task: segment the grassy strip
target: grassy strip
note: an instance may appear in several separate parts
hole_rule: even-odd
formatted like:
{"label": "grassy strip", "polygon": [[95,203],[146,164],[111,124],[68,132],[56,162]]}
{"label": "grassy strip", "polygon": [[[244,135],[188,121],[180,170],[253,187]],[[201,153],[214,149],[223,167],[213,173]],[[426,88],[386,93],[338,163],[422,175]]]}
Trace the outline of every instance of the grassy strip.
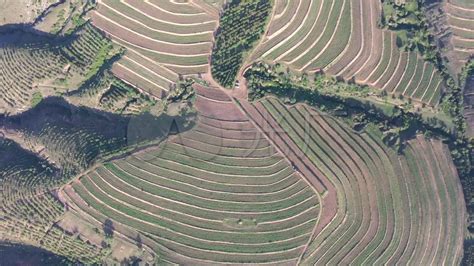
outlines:
{"label": "grassy strip", "polygon": [[435,193],[436,185],[436,181],[433,182],[430,177],[434,167],[428,166],[428,163],[424,160],[424,156],[420,154],[421,150],[426,154],[430,151],[422,149],[418,144],[412,142],[409,145],[412,152],[415,157],[417,166],[419,170],[420,177],[422,178],[422,182],[424,182],[425,192],[428,200],[429,208],[428,206],[429,212],[427,218],[430,222],[429,232],[425,233],[428,239],[422,242],[424,245],[423,257],[420,253],[417,254],[415,248],[415,253],[412,259],[416,261],[420,259],[419,263],[427,262],[430,261],[434,251],[436,251],[433,246],[427,244],[429,243],[434,244],[438,243],[437,237],[440,232],[434,233],[440,228],[441,218],[440,210],[441,206],[438,205],[437,199],[439,196],[439,194]]}
{"label": "grassy strip", "polygon": [[[237,157],[233,156],[229,157],[223,156],[219,156],[213,153],[207,153],[203,151],[190,148],[189,147],[171,143],[166,143],[163,148],[171,151],[178,154],[183,154],[195,158],[199,158],[205,160],[210,160],[214,163],[231,167],[263,167],[275,164],[284,159],[279,156],[275,156],[259,158],[255,158]],[[202,148],[205,150],[205,147]]]}
{"label": "grassy strip", "polygon": [[[398,193],[392,189],[394,189],[391,183],[397,179],[394,174],[392,163],[385,154],[380,140],[375,139],[370,135],[354,135],[356,142],[366,156],[370,157],[371,164],[369,165],[369,169],[373,168],[377,169],[372,175],[373,180],[376,192],[381,191],[381,193],[377,193],[377,212],[379,216],[379,222],[377,232],[368,244],[364,247],[359,246],[360,251],[355,261],[365,263],[370,257],[377,258],[386,248],[389,242],[397,242],[392,239],[393,233],[392,228],[396,222],[393,211],[393,193]],[[392,235],[385,239],[387,231],[391,231]],[[388,223],[392,223],[392,227],[388,228]],[[361,154],[360,150],[357,154]]]}
{"label": "grassy strip", "polygon": [[196,150],[217,155],[215,156],[221,155],[225,157],[245,158],[250,159],[261,159],[270,157],[275,155],[275,150],[273,146],[269,146],[262,148],[248,149],[242,148],[238,148],[224,147],[221,145],[215,145],[203,142],[202,142],[197,138],[188,138],[187,134],[182,136],[174,142],[180,145]]}
{"label": "grassy strip", "polygon": [[[198,186],[193,185],[183,182],[179,182],[176,180],[168,177],[153,173],[142,171],[135,168],[126,167],[126,165],[120,168],[131,176],[150,182],[150,184],[154,184],[168,188],[181,191],[201,197],[223,201],[246,203],[251,204],[255,202],[269,202],[288,197],[306,188],[303,182],[296,182],[272,193],[260,192],[262,193],[233,193],[217,191],[214,190],[212,185],[207,187],[202,185]],[[109,165],[107,167],[115,167],[117,166]]]}
{"label": "grassy strip", "polygon": [[288,165],[284,160],[280,160],[275,164],[268,163],[267,165],[259,167],[255,166],[235,166],[231,165],[232,159],[220,158],[225,161],[223,165],[213,160],[204,160],[199,157],[194,157],[188,153],[179,153],[174,151],[170,149],[165,148],[161,154],[160,153],[160,158],[176,162],[180,164],[188,165],[206,171],[217,173],[233,175],[239,175],[246,176],[250,177],[255,176],[272,175],[281,171],[288,167]]}
{"label": "grassy strip", "polygon": [[436,99],[433,99],[437,102],[439,101],[439,97],[437,100],[436,97],[433,95],[439,95],[439,91],[442,89],[440,87],[443,82],[442,81],[442,77],[438,74],[436,72],[429,86],[426,90],[425,94],[422,98],[421,101],[426,102],[428,102],[432,97]]}
{"label": "grassy strip", "polygon": [[[284,212],[274,213],[261,213],[257,214],[253,213],[231,213],[216,209],[207,209],[197,208],[192,205],[187,205],[174,202],[157,194],[150,194],[146,191],[142,191],[134,182],[127,182],[119,177],[114,176],[109,172],[101,176],[109,183],[120,190],[121,190],[138,198],[144,198],[146,194],[146,201],[156,205],[156,206],[169,207],[168,209],[181,213],[197,217],[202,219],[209,220],[209,225],[213,225],[212,221],[218,221],[221,223],[226,219],[254,219],[258,223],[271,223],[282,220],[285,222],[278,222],[269,227],[267,224],[261,225],[257,228],[251,229],[251,231],[259,230],[260,231],[271,231],[272,229],[279,230],[300,224],[300,218],[296,218],[306,210],[311,207],[311,200],[305,203],[296,208],[290,209]],[[189,223],[193,224],[193,221],[186,221]],[[287,221],[290,225],[285,224]]]}
{"label": "grassy strip", "polygon": [[457,26],[457,27],[469,29],[473,30],[474,28],[472,24],[472,21],[467,19],[460,19],[452,16],[448,16],[448,22],[449,24]]}
{"label": "grassy strip", "polygon": [[252,176],[229,174],[217,173],[201,169],[193,164],[184,164],[180,162],[177,162],[163,159],[157,156],[154,160],[146,162],[158,167],[204,179],[220,183],[227,184],[237,184],[268,185],[276,182],[285,178],[289,175],[293,173],[292,169],[288,167],[283,168],[280,172],[274,172],[270,175],[266,176]]}
{"label": "grassy strip", "polygon": [[423,75],[424,68],[425,64],[423,63],[422,59],[418,59],[417,68],[416,66],[415,72],[412,79],[406,88],[405,92],[404,90],[404,95],[412,95],[412,94],[415,90],[420,82]]}
{"label": "grassy strip", "polygon": [[379,80],[375,83],[376,88],[377,87],[381,87],[386,84],[393,75],[398,65],[399,61],[403,59],[399,50],[396,47],[392,49],[391,60],[387,66]]}
{"label": "grassy strip", "polygon": [[[371,179],[376,176],[384,176],[383,171],[379,171],[378,165],[374,163],[375,151],[369,151],[365,145],[365,148],[361,137],[345,131],[345,130],[342,126],[338,128],[330,122],[328,120],[325,116],[318,116],[318,127],[315,127],[314,132],[326,132],[326,138],[321,135],[322,142],[330,136],[341,136],[341,139],[345,144],[342,149],[347,152],[356,165],[360,168],[365,167],[369,175],[365,176],[358,175],[359,179],[354,182],[358,184],[365,181],[360,180],[360,178]],[[369,226],[370,222],[364,222],[362,219],[361,225],[351,229],[349,229],[344,233],[347,237],[340,237],[340,234],[335,234],[335,237],[339,237],[339,241],[346,241],[339,247],[336,245],[337,241],[333,244],[332,248],[337,254],[335,255],[327,254],[326,259],[339,260],[346,258],[345,256],[352,252],[354,252],[353,247],[360,249],[359,238],[363,238],[363,235],[358,238],[356,232],[360,234],[365,234],[366,232],[360,229],[365,226]],[[382,213],[382,228],[384,228],[383,224],[385,220],[383,218],[383,212],[385,205],[381,196],[385,193],[376,193],[379,214]],[[323,121],[328,124],[329,127],[336,131],[332,134],[324,130],[323,128],[319,129],[319,124]],[[353,150],[355,154],[359,155],[363,163],[356,163],[357,156],[351,155],[348,151]],[[329,261],[330,264],[335,263],[340,263],[344,264],[348,261]],[[334,149],[335,145],[331,145],[327,147]],[[384,230],[379,230],[378,233],[384,233]],[[370,219],[370,216],[367,216],[363,219]],[[356,252],[357,256],[360,258],[359,254]],[[366,179],[365,182],[370,183]],[[376,182],[374,186],[378,186]],[[356,209],[353,213],[357,213]],[[354,168],[354,166],[348,166]],[[360,169],[362,175],[362,169]],[[358,247],[353,245],[359,245]],[[378,191],[377,187],[375,190]]]}
{"label": "grassy strip", "polygon": [[474,32],[461,29],[451,28],[453,29],[451,29],[455,36],[459,36],[463,38],[470,39],[474,39]]}
{"label": "grassy strip", "polygon": [[[449,213],[449,219],[448,224],[451,223],[449,229],[451,229],[449,233],[448,247],[450,246],[455,247],[457,246],[456,242],[459,238],[463,238],[463,230],[461,226],[455,226],[464,223],[462,218],[465,213],[462,209],[460,202],[460,198],[458,194],[460,193],[457,188],[458,177],[447,167],[443,167],[443,166],[451,164],[451,159],[446,158],[445,151],[441,143],[437,144],[441,147],[438,150],[432,146],[433,151],[439,165],[441,171],[441,175],[443,179],[450,203],[449,203],[452,213]],[[456,258],[457,250],[453,249],[448,249],[445,261],[446,264],[453,263],[454,265],[459,258]]]}
{"label": "grassy strip", "polygon": [[422,62],[417,59],[417,54],[414,52],[410,52],[409,55],[407,66],[406,70],[405,70],[400,82],[396,88],[395,88],[394,92],[399,94],[403,93],[408,85],[409,82],[412,78],[415,72],[415,71],[417,64]]}
{"label": "grassy strip", "polygon": [[387,82],[386,84],[382,84],[382,88],[389,93],[391,93],[402,77],[406,71],[406,68],[410,66],[409,63],[409,53],[403,52],[401,53],[400,54],[400,60],[397,67],[394,72],[393,74]]}
{"label": "grassy strip", "polygon": [[417,260],[421,259],[420,249],[424,247],[424,244],[428,242],[429,231],[431,226],[427,225],[433,221],[434,221],[432,217],[429,216],[431,208],[430,197],[425,184],[422,171],[417,163],[417,159],[416,152],[409,146],[404,152],[410,172],[412,178],[412,182],[411,184],[415,186],[417,192],[413,194],[413,198],[420,198],[421,212],[421,216],[420,223],[426,225],[420,228],[420,232],[416,234],[417,238],[413,253],[408,255],[409,260],[413,263],[413,259]]}
{"label": "grassy strip", "polygon": [[[318,12],[322,5],[321,0],[315,0],[311,2],[311,9],[305,10],[306,14],[296,13],[292,15],[297,16],[305,15],[305,20],[303,25],[298,29],[297,33],[290,37],[285,39],[283,45],[281,45],[266,56],[266,58],[275,59],[279,56],[295,47],[299,41],[304,40],[312,36],[310,33],[311,28],[318,18]],[[289,57],[291,61],[295,57]],[[287,62],[284,58],[283,61]],[[292,35],[295,32],[291,32]]]}
{"label": "grassy strip", "polygon": [[442,92],[441,87],[442,81],[437,87],[432,96],[430,97],[433,97],[429,100],[429,104],[433,106],[439,102],[442,96],[441,94]]}
{"label": "grassy strip", "polygon": [[297,179],[293,177],[291,172],[279,179],[267,184],[252,183],[249,185],[242,180],[234,180],[238,178],[218,180],[212,180],[206,177],[208,176],[198,176],[180,171],[170,169],[139,160],[130,158],[126,162],[141,170],[142,169],[151,173],[158,172],[160,175],[171,176],[175,179],[184,182],[188,182],[198,186],[211,187],[215,190],[225,192],[246,193],[246,192],[253,193],[263,193],[266,191],[270,192],[279,190],[294,183]]}
{"label": "grassy strip", "polygon": [[109,167],[109,170],[126,182],[132,184],[132,185],[152,194],[157,195],[176,201],[206,209],[213,209],[222,211],[235,212],[276,212],[301,203],[312,196],[309,190],[305,189],[293,195],[286,195],[288,198],[280,198],[273,202],[255,202],[251,204],[247,202],[217,201],[207,198],[198,197],[192,194],[186,194],[181,191],[171,190],[161,186],[155,185],[151,185],[137,178],[123,172],[113,167]]}
{"label": "grassy strip", "polygon": [[[172,29],[169,33],[165,32],[155,31],[146,27],[127,18],[104,6],[100,6],[99,13],[111,20],[118,23],[122,26],[133,31],[154,39],[170,43],[164,45],[171,45],[175,44],[178,46],[181,44],[192,44],[210,42],[212,36],[208,33],[201,33],[197,32],[196,34],[183,36],[173,34]],[[124,14],[134,19],[138,20],[147,16],[132,17],[128,14]],[[146,25],[150,27],[149,23],[144,25]],[[157,22],[153,20],[154,24]]]}
{"label": "grassy strip", "polygon": [[273,10],[273,14],[274,16],[270,23],[268,30],[267,35],[271,35],[282,28],[290,22],[295,14],[297,14],[298,1],[290,0],[279,0],[275,2],[275,7]]}
{"label": "grassy strip", "polygon": [[224,147],[221,145],[215,145],[208,143],[200,142],[197,138],[191,139],[185,139],[174,142],[180,147],[185,150],[190,149],[194,151],[203,153],[204,156],[203,159],[211,157],[222,157],[228,159],[226,160],[233,159],[237,160],[233,164],[237,166],[241,166],[245,165],[244,161],[249,161],[254,159],[259,161],[255,162],[256,166],[262,166],[265,161],[270,158],[276,158],[280,157],[275,153],[274,147],[270,146],[259,148],[252,149],[250,148],[240,148]]}
{"label": "grassy strip", "polygon": [[[360,249],[361,250],[357,257],[358,261],[365,263],[370,257],[377,258],[379,254],[386,250],[387,244],[397,241],[392,239],[393,235],[393,228],[397,223],[398,217],[395,218],[393,202],[393,196],[398,193],[394,189],[394,183],[397,179],[393,171],[392,163],[385,154],[380,140],[373,139],[371,135],[365,136],[359,135],[357,138],[362,149],[370,156],[373,163],[375,163],[369,167],[376,167],[378,174],[372,176],[375,187],[375,191],[377,192],[377,201],[379,221],[377,232],[368,244]],[[385,239],[387,231],[391,231],[392,235]],[[389,228],[389,222],[392,226]]]}
{"label": "grassy strip", "polygon": [[434,70],[434,68],[432,64],[428,64],[423,74],[423,76],[418,87],[414,93],[413,93],[412,97],[418,99],[422,97],[424,92],[428,89],[430,81],[431,78]]}
{"label": "grassy strip", "polygon": [[[339,169],[339,165],[345,165],[343,159],[338,163],[334,160],[339,156],[334,154],[332,149],[328,146],[324,147],[326,143],[323,139],[314,139],[318,135],[314,129],[305,133],[311,137],[309,144],[305,143],[314,154],[326,154],[321,156],[321,162],[333,171],[331,174],[335,179],[339,179],[344,185],[345,189],[351,187],[353,173],[346,174],[346,171],[350,171],[347,167],[344,169]],[[336,232],[341,231],[345,234],[352,236],[355,232],[362,224],[362,216],[354,216],[349,223],[345,223],[341,226],[337,227]],[[346,195],[350,197],[351,206],[349,209],[351,214],[362,213],[361,207],[360,198],[356,196],[361,194],[359,193],[352,194],[352,190],[348,189]],[[294,118],[289,112],[284,111],[283,117],[285,117],[286,122],[280,122],[281,124],[293,121],[296,122],[289,128],[299,129],[300,132],[302,129],[298,123],[298,119]],[[277,110],[286,110],[284,106],[277,108],[269,104],[266,106],[271,113],[277,113]],[[322,250],[329,250],[325,245],[333,245],[333,242],[327,240],[321,247]],[[334,256],[331,254],[327,254],[323,257],[328,260]],[[342,234],[333,232],[332,236],[339,238]],[[352,239],[342,237],[341,241]],[[336,247],[335,252],[340,251],[340,247]],[[324,261],[318,261],[318,263],[324,264]],[[312,162],[318,163],[316,160]],[[306,154],[311,157],[309,153]]]}
{"label": "grassy strip", "polygon": [[239,139],[226,139],[221,136],[214,136],[204,132],[192,131],[188,133],[187,132],[186,137],[192,138],[211,145],[218,145],[222,147],[239,148],[251,150],[252,149],[258,149],[265,148],[271,145],[264,139],[251,139],[247,140]]}
{"label": "grassy strip", "polygon": [[126,5],[120,1],[110,0],[102,1],[114,9],[131,17],[153,28],[162,30],[167,32],[181,34],[191,34],[202,31],[214,31],[214,25],[210,23],[206,23],[205,25],[190,25],[175,23],[172,24],[166,21],[161,20],[157,20],[150,18],[146,15],[140,11],[138,11]]}
{"label": "grassy strip", "polygon": [[474,49],[474,40],[463,40],[454,38],[452,41],[453,41],[453,45],[457,48],[464,49]]}
{"label": "grassy strip", "polygon": [[[346,0],[343,9],[341,12],[339,24],[338,24],[332,37],[331,42],[326,50],[305,69],[320,69],[325,67],[334,61],[344,50],[349,43],[351,35],[351,24],[353,23],[351,20],[351,2]],[[363,19],[361,18],[356,18],[361,15],[357,14],[355,19]]]}
{"label": "grassy strip", "polygon": [[360,231],[365,226],[371,224],[367,221],[370,217],[363,215],[366,205],[363,197],[368,197],[361,184],[366,181],[360,180],[361,176],[360,168],[350,163],[357,158],[347,157],[347,154],[341,155],[346,151],[344,147],[339,146],[335,141],[325,134],[325,130],[315,123],[320,117],[316,118],[305,111],[301,112],[293,107],[290,112],[294,119],[298,120],[307,119],[310,127],[309,133],[312,137],[312,141],[316,143],[325,152],[329,155],[336,165],[341,166],[345,176],[339,174],[338,178],[344,183],[349,183],[350,190],[344,192],[349,192],[353,195],[348,194],[348,200],[352,202],[352,206],[348,210],[348,215],[354,217],[342,226],[339,226],[326,240],[326,242],[321,245],[320,250],[326,251],[320,257],[317,264],[332,264],[331,260],[338,260],[337,253],[343,254],[343,249],[350,249],[354,246],[350,244],[350,240],[357,240],[356,232]]}
{"label": "grassy strip", "polygon": [[160,75],[155,73],[156,72],[151,72],[143,65],[134,62],[129,60],[125,57],[126,58],[123,58],[118,62],[127,68],[131,69],[133,72],[137,73],[141,76],[166,89],[170,89],[171,83],[166,80]]}
{"label": "grassy strip", "polygon": [[[295,36],[304,38],[303,42],[302,42],[296,47],[288,45],[283,45],[284,48],[291,51],[280,60],[285,62],[289,62],[301,55],[310,47],[314,44],[315,38],[310,38],[318,35],[324,31],[324,27],[327,22],[328,18],[330,14],[330,9],[332,5],[332,1],[323,1],[322,6],[318,7],[321,9],[319,17],[316,18],[313,23],[315,24],[313,29],[306,35],[298,34]],[[318,1],[314,1],[316,4],[316,6],[321,5],[320,0]],[[312,12],[316,15],[317,15],[317,12]],[[309,26],[313,26],[312,24]]]}
{"label": "grassy strip", "polygon": [[[343,7],[349,8],[350,4],[349,1],[343,0],[335,0],[330,10],[324,10],[324,16],[328,16],[327,20],[322,18],[322,21],[327,24],[318,25],[319,32],[323,34],[316,44],[311,44],[312,48],[309,50],[305,51],[303,56],[299,57],[299,59],[293,62],[294,68],[301,69],[305,65],[313,60],[318,53],[325,47],[336,30],[336,25],[341,14]],[[350,20],[350,14],[349,16],[349,22]]]}
{"label": "grassy strip", "polygon": [[[435,251],[433,259],[434,262],[441,261],[446,257],[447,252],[449,249],[449,239],[452,239],[452,235],[448,230],[454,227],[447,224],[449,221],[449,214],[453,211],[453,207],[450,203],[447,193],[446,185],[446,181],[444,181],[444,173],[442,173],[439,162],[433,152],[432,145],[424,140],[418,140],[417,146],[419,150],[425,151],[420,155],[419,153],[420,159],[425,159],[425,167],[434,181],[433,185],[437,188],[436,198],[440,201],[437,209],[441,216],[440,223],[440,229],[438,232],[438,239],[434,242],[438,249],[432,249]],[[440,243],[448,243],[448,245],[443,245]]]}
{"label": "grassy strip", "polygon": [[[285,115],[286,108],[275,108],[269,101],[264,100],[261,103],[279,124],[298,146],[315,164],[327,177],[331,177],[335,180],[346,175],[337,163],[332,159],[333,157],[321,148],[319,143],[313,140],[311,134],[304,128],[298,124],[296,120],[289,118]],[[329,160],[325,160],[325,158],[330,158]],[[306,139],[308,137],[311,139]],[[280,113],[283,112],[283,115]]]}
{"label": "grassy strip", "polygon": [[[223,233],[230,237],[234,236],[244,236],[248,235],[249,239],[255,237],[257,242],[258,236],[262,233],[272,233],[285,234],[292,231],[298,231],[305,230],[304,225],[307,221],[300,218],[292,219],[279,223],[279,226],[267,228],[267,225],[254,226],[250,228],[233,228],[225,226],[222,222],[227,219],[244,220],[255,220],[256,224],[260,222],[260,218],[258,214],[251,215],[229,214],[218,210],[214,211],[214,218],[205,220],[199,219],[201,210],[188,206],[180,205],[169,201],[161,200],[157,197],[144,196],[144,192],[136,188],[130,188],[118,180],[108,172],[104,172],[101,174],[97,172],[90,176],[94,183],[110,196],[130,204],[138,208],[160,216],[167,220],[180,223],[183,226],[197,227],[196,230],[210,230],[210,236]],[[290,221],[296,224],[291,229]],[[112,186],[125,193],[122,193],[109,186]],[[105,183],[102,179],[104,179],[109,185]]]}
{"label": "grassy strip", "polygon": [[146,48],[146,49],[136,45],[131,42],[121,39],[112,37],[114,41],[125,47],[129,47],[134,50],[135,50],[144,56],[162,64],[168,64],[181,66],[185,67],[189,67],[196,66],[197,69],[201,65],[208,64],[208,55],[199,55],[185,56],[173,55],[161,53],[157,51]]}

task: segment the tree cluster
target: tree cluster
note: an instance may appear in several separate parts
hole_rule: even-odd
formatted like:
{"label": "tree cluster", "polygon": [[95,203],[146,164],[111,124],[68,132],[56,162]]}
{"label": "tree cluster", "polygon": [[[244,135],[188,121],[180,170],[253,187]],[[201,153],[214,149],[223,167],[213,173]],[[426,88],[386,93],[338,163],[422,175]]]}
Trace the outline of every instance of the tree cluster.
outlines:
{"label": "tree cluster", "polygon": [[470,165],[470,159],[466,154],[466,149],[461,150],[462,136],[450,131],[445,123],[435,118],[423,119],[420,114],[409,112],[395,106],[388,112],[369,102],[363,102],[350,96],[344,97],[330,92],[336,89],[344,89],[350,91],[364,91],[368,88],[354,84],[348,84],[344,82],[322,76],[316,74],[314,85],[310,86],[301,85],[291,73],[274,71],[274,67],[263,63],[258,63],[245,72],[249,94],[249,100],[255,100],[270,95],[274,95],[288,104],[294,104],[298,102],[306,103],[332,115],[343,117],[355,130],[360,130],[369,124],[375,125],[382,133],[382,139],[385,143],[398,151],[403,153],[404,143],[419,133],[424,133],[427,137],[436,136],[444,140],[455,154],[454,161],[461,175],[466,175]]}
{"label": "tree cluster", "polygon": [[220,26],[216,33],[216,41],[212,52],[211,69],[213,77],[223,86],[228,88],[233,87],[237,74],[243,63],[245,54],[252,48],[255,42],[259,40],[264,31],[267,19],[271,12],[271,1],[265,0],[236,0],[230,2],[225,8],[220,20]]}

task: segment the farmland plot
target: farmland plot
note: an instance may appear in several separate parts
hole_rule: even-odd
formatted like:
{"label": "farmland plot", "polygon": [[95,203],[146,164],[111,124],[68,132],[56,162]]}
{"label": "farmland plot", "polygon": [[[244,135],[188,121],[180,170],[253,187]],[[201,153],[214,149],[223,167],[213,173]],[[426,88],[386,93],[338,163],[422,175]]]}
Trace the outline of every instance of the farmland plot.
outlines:
{"label": "farmland plot", "polygon": [[[267,98],[253,104],[239,102],[244,110],[276,146],[285,153],[292,163],[307,177],[316,179],[323,178],[328,179],[315,181],[325,184],[323,188],[316,186],[319,192],[324,192],[321,202],[321,214],[318,226],[300,260],[302,264],[382,264],[386,263],[443,264],[457,264],[462,256],[463,230],[465,210],[460,183],[446,147],[438,140],[428,140],[420,135],[408,142],[408,146],[402,155],[397,155],[393,150],[389,149],[370,133],[357,134],[333,118],[303,105],[297,105],[290,108],[285,107],[278,99]],[[309,162],[313,164],[320,173],[307,171]],[[326,200],[332,196],[338,202],[332,203]],[[336,207],[335,213],[327,209]],[[300,152],[300,156],[293,155]]]}
{"label": "farmland plot", "polygon": [[464,65],[471,55],[474,54],[474,27],[473,23],[474,17],[474,5],[469,5],[462,1],[446,1],[444,7],[447,17],[448,26],[452,33],[451,42],[453,46],[454,57],[456,61],[460,62],[460,65]]}
{"label": "farmland plot", "polygon": [[172,262],[186,262],[195,264],[218,263],[256,263],[295,264],[309,241],[318,219],[319,209],[319,196],[310,184],[281,156],[223,91],[194,84],[198,95],[195,104],[199,114],[199,122],[193,130],[173,136],[156,148],[104,164],[82,176],[79,181],[65,187],[62,194],[70,199],[73,206],[77,206],[94,218],[100,220],[108,217],[121,226],[135,229],[147,235],[158,248],[159,254],[166,254],[165,259]]}
{"label": "farmland plot", "polygon": [[222,91],[194,84],[197,94],[196,105],[199,115],[199,122],[192,130],[171,136],[157,148],[147,150],[100,165],[63,189],[61,193],[68,203],[96,221],[112,219],[121,234],[126,235],[128,230],[135,230],[147,235],[147,243],[168,262],[201,264],[216,263],[329,264],[392,264],[396,263],[433,264],[458,264],[462,251],[465,210],[460,184],[448,150],[440,140],[429,140],[419,136],[409,142],[403,154],[399,155],[380,141],[369,128],[366,133],[356,133],[336,119],[302,104],[289,108],[274,98],[266,98],[253,104],[241,99],[236,103]]}
{"label": "farmland plot", "polygon": [[[444,80],[434,65],[426,61],[417,53],[399,50],[395,33],[377,28],[381,6],[379,0],[305,0],[245,1],[242,9],[230,9],[229,29],[219,41],[218,23],[223,0],[99,0],[96,9],[87,13],[92,23],[111,39],[115,46],[87,22],[78,36],[62,47],[33,41],[21,48],[2,41],[0,48],[0,95],[0,106],[21,111],[34,103],[36,107],[19,115],[0,116],[0,240],[22,242],[47,249],[84,264],[105,264],[114,251],[113,244],[122,241],[144,256],[149,264],[220,265],[262,264],[273,265],[455,265],[461,260],[467,215],[459,178],[448,147],[439,139],[418,134],[400,145],[398,153],[381,141],[381,131],[370,123],[360,131],[354,131],[340,119],[301,103],[288,106],[275,97],[266,97],[251,103],[238,93],[247,91],[242,74],[247,64],[263,61],[272,63],[258,87],[259,95],[270,94],[270,86],[286,89],[292,82],[291,69],[303,73],[320,72],[376,88],[398,97],[433,106],[438,104],[444,89]],[[69,101],[86,94],[105,109],[118,111],[125,116],[99,113],[89,109],[72,107],[59,97],[42,100],[34,89],[46,81],[67,89],[71,80],[84,86],[66,96]],[[449,20],[460,31],[469,33],[468,19],[474,7],[463,0],[451,0],[445,5],[454,10]],[[149,113],[135,116],[169,94],[166,107],[180,115],[156,118]],[[453,41],[460,52],[471,50],[470,35],[455,35]],[[269,79],[270,67],[280,68],[276,63],[288,66],[288,72],[281,72],[282,82]],[[239,15],[249,9],[263,35],[257,34],[248,17]],[[332,105],[343,116],[346,101]],[[296,94],[286,93],[287,102],[297,102]],[[400,114],[400,124],[411,123],[410,118]],[[238,92],[223,89],[213,78],[223,85],[237,88]],[[300,75],[299,82],[309,84],[308,75]],[[91,235],[76,227],[90,226]],[[195,114],[198,118],[195,124],[186,119]],[[249,29],[236,35],[231,31]],[[350,89],[360,89],[349,81]]]}
{"label": "farmland plot", "polygon": [[209,72],[209,58],[212,50],[213,34],[217,27],[219,16],[215,8],[201,1],[195,0],[185,3],[179,3],[172,1],[103,0],[99,2],[98,7],[89,14],[94,25],[111,37],[113,41],[127,48],[126,56],[113,65],[112,71],[118,77],[148,94],[161,99],[175,84],[178,80],[178,75],[199,74]]}
{"label": "farmland plot", "polygon": [[[280,10],[282,5],[286,5],[284,9],[273,14],[267,31],[263,40],[251,55],[251,61],[263,60],[274,63],[283,63],[300,72],[308,72],[323,71],[330,75],[341,77],[347,80],[354,80],[360,84],[373,86],[393,94],[398,93],[416,101],[435,106],[439,102],[443,86],[442,82],[436,83],[440,77],[439,72],[435,70],[431,73],[433,66],[429,62],[427,69],[423,69],[421,75],[428,76],[415,86],[416,91],[406,91],[407,84],[399,82],[402,76],[417,64],[423,64],[424,60],[420,56],[413,57],[411,53],[399,51],[397,47],[395,33],[386,30],[382,30],[377,27],[381,7],[379,1],[340,0],[332,1],[288,0],[275,4]],[[407,60],[409,56],[413,60]]]}

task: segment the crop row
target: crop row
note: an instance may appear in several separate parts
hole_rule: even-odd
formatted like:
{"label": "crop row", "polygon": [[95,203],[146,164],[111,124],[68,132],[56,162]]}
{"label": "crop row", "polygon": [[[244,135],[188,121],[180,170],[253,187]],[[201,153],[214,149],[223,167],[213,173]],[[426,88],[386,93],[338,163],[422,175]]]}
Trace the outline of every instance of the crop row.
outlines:
{"label": "crop row", "polygon": [[[314,264],[347,264],[414,263],[418,264],[459,263],[462,247],[462,234],[452,225],[461,223],[458,218],[465,215],[461,200],[459,182],[452,171],[453,167],[441,142],[436,140],[429,141],[420,136],[410,144],[404,155],[397,155],[369,133],[360,135],[353,132],[332,118],[303,106],[297,106],[289,109],[274,99],[265,99],[255,105],[255,109],[259,110],[260,116],[255,115],[249,107],[243,107],[258,125],[262,115],[268,121],[278,121],[277,125],[282,126],[286,141],[295,143],[335,186],[338,202],[337,214],[326,227],[314,235],[303,256],[303,263]],[[325,206],[323,198],[321,207],[323,216]],[[458,211],[451,212],[455,205]],[[449,243],[448,247],[439,243]]]}
{"label": "crop row", "polygon": [[[377,28],[377,22],[379,18],[380,2],[372,1],[320,0],[316,1],[302,0],[289,0],[283,14],[272,19],[264,40],[251,55],[252,60],[264,60],[276,63],[285,63],[295,70],[302,72],[308,72],[322,70],[331,75],[341,77],[347,80],[355,79],[360,84],[368,85],[418,101],[433,106],[438,104],[444,86],[439,73],[432,63],[427,63],[415,53],[400,52],[397,46],[395,33]],[[406,81],[415,65],[426,65],[416,77],[424,77],[420,80],[414,80],[411,86]],[[286,26],[280,25],[283,21],[287,22]],[[405,82],[399,82],[403,77]]]}
{"label": "crop row", "polygon": [[171,1],[146,1],[126,0],[116,1],[106,0],[100,2],[97,8],[90,13],[93,24],[111,37],[113,41],[127,48],[127,55],[116,63],[112,69],[114,74],[128,83],[133,85],[143,92],[162,99],[168,90],[174,86],[178,79],[178,74],[195,74],[208,72],[208,59],[212,48],[213,32],[217,26],[217,15],[202,4],[182,3],[175,3]]}
{"label": "crop row", "polygon": [[[262,137],[255,139],[257,130],[247,125],[243,132],[228,119],[220,129],[203,125],[197,127],[161,144],[157,150],[139,153],[103,165],[81,177],[79,182],[72,185],[74,191],[69,194],[79,196],[90,206],[83,210],[89,213],[100,213],[120,224],[147,233],[149,237],[161,245],[192,261],[209,260],[216,262],[246,263],[296,261],[317,222],[319,211],[318,198],[313,189],[297,175],[288,163],[273,150],[266,156],[248,158],[246,153],[252,153],[254,149],[267,149],[271,144]],[[227,102],[226,112],[237,114],[239,111],[233,103],[227,101],[224,92],[206,89],[197,90],[207,96],[198,96],[202,103],[196,107],[199,114],[211,121],[217,118],[210,108],[199,108],[205,104],[211,105]],[[223,148],[214,153],[212,149],[218,143],[224,143]],[[243,122],[244,116],[236,116],[238,125]],[[195,143],[191,148],[186,144]],[[258,145],[250,145],[256,140]]]}

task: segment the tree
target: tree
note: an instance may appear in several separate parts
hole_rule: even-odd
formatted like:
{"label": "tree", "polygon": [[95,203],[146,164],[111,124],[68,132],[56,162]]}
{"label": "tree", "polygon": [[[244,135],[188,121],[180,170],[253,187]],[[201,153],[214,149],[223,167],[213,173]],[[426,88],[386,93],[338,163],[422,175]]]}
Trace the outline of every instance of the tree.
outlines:
{"label": "tree", "polygon": [[114,229],[113,221],[109,219],[106,219],[104,222],[102,227],[103,229],[104,234],[106,238],[113,238],[114,232],[115,227]]}
{"label": "tree", "polygon": [[140,234],[137,234],[137,236],[135,240],[136,240],[136,244],[139,249],[141,249],[143,245],[142,240]]}

